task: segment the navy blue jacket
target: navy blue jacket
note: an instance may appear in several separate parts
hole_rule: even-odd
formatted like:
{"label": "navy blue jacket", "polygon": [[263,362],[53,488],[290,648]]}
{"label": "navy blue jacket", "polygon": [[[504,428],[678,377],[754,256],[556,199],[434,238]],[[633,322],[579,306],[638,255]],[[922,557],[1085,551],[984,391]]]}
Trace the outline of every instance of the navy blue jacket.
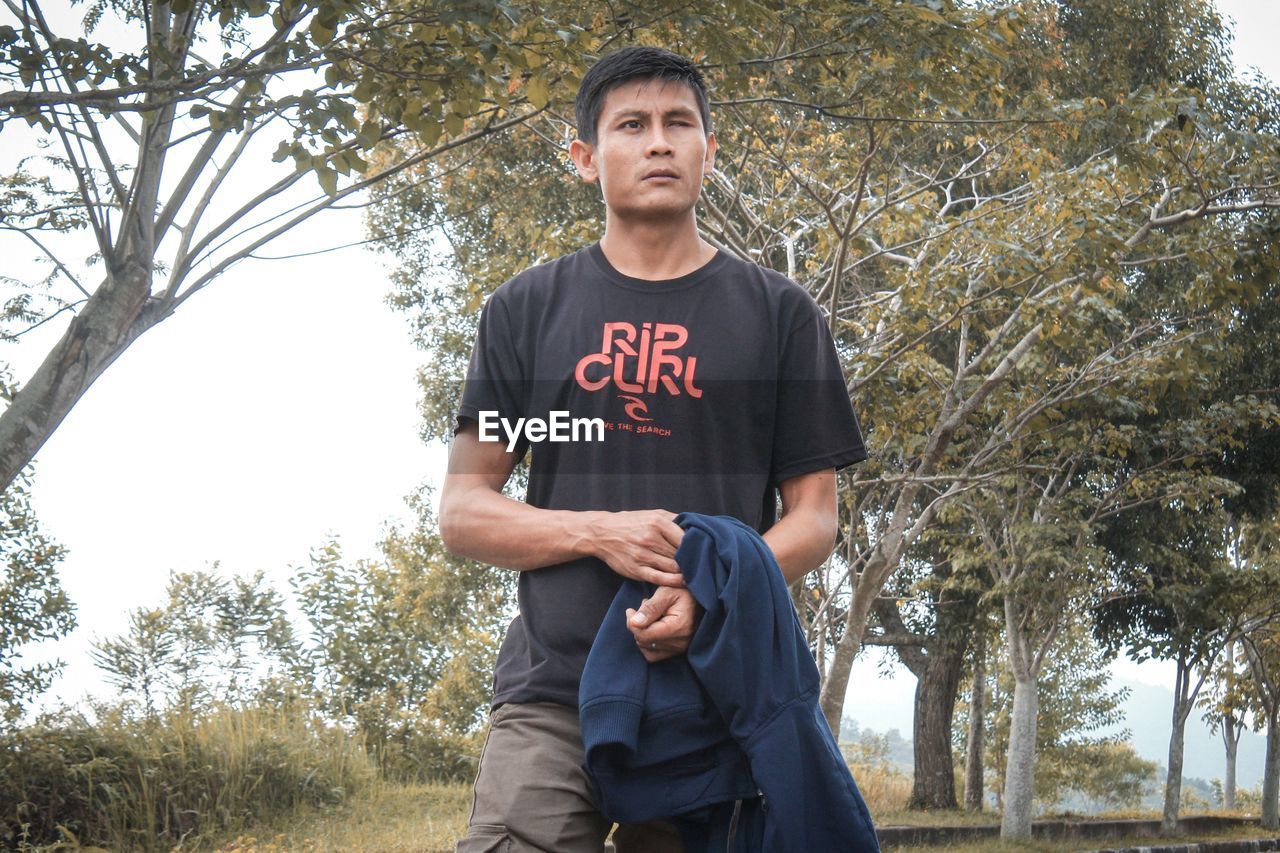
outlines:
{"label": "navy blue jacket", "polygon": [[818,705],[819,675],[781,573],[767,544],[753,529],[732,517],[682,513],[674,519],[685,531],[676,556],[688,589],[705,611],[686,653],[651,665],[644,660],[626,624],[626,610],[653,592],[653,586],[627,579],[611,605],[591,649],[580,684],[579,706],[586,769],[603,815],[619,823],[671,818],[680,829],[687,851],[726,850],[734,800],[743,800],[732,837],[734,853],[861,853],[880,850],[871,817]]}

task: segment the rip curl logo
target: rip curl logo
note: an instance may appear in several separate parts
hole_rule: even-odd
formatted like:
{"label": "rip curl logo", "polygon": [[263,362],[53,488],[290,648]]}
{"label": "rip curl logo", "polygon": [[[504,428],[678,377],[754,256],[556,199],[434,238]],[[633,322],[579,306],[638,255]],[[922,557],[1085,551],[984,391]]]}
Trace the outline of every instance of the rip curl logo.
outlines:
{"label": "rip curl logo", "polygon": [[628,401],[625,410],[627,416],[637,421],[652,421],[653,419],[645,416],[647,413],[647,406],[643,401],[636,397],[628,395],[618,395],[621,399]]}
{"label": "rip curl logo", "polygon": [[623,393],[618,396],[626,402],[625,413],[635,421],[649,421],[648,404],[635,395],[641,394],[654,395],[661,388],[671,395],[687,394],[699,399],[703,392],[695,384],[697,356],[682,357],[674,353],[688,342],[688,331],[683,325],[664,323],[642,323],[639,329],[627,322],[604,323],[601,350],[582,357],[575,367],[575,379],[582,388],[592,392],[602,390],[611,384]]}

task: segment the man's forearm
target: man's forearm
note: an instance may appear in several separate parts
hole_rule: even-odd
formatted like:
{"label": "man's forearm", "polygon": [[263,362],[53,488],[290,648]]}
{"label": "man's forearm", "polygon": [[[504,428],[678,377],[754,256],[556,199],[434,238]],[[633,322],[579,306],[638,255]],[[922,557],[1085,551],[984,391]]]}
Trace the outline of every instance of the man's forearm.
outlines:
{"label": "man's forearm", "polygon": [[818,511],[800,508],[785,514],[763,534],[763,538],[772,551],[786,581],[789,585],[826,561],[834,548],[837,530],[829,515]]}
{"label": "man's forearm", "polygon": [[537,508],[488,489],[473,489],[462,499],[441,506],[441,533],[445,546],[453,553],[495,566],[519,570],[535,569],[595,554],[589,524],[598,513]]}

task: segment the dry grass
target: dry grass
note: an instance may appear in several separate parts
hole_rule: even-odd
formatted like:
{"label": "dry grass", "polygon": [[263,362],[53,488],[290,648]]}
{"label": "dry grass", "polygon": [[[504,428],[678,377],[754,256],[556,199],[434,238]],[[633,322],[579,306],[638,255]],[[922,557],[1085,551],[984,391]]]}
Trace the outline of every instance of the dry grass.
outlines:
{"label": "dry grass", "polygon": [[326,810],[313,809],[301,810],[290,820],[249,827],[232,838],[224,838],[207,845],[179,848],[183,850],[211,850],[241,853],[336,853],[340,851],[367,851],[371,853],[452,853],[456,839],[465,833],[470,810],[471,786],[459,783],[403,785],[385,782],[372,784],[342,805]]}
{"label": "dry grass", "polygon": [[871,812],[877,826],[966,826],[998,824],[1001,818],[999,814],[993,811],[969,812],[962,810],[908,810],[901,806],[895,809],[887,809]]}
{"label": "dry grass", "polygon": [[[182,850],[211,850],[241,853],[329,853],[358,850],[373,853],[451,853],[456,839],[465,834],[471,799],[470,784],[403,785],[379,783],[370,786],[345,804],[325,811],[313,809],[300,811],[292,820],[251,827],[232,837],[224,837],[210,846],[188,847]],[[910,777],[886,765],[856,765],[851,769],[874,817],[883,809],[903,810],[910,792]]]}
{"label": "dry grass", "polygon": [[862,795],[874,820],[879,822],[881,814],[904,812],[911,793],[912,781],[911,776],[886,762],[879,762],[866,764],[850,762],[850,769]]}
{"label": "dry grass", "polygon": [[[256,827],[211,845],[181,849],[233,853],[337,853],[341,851],[367,851],[371,853],[452,853],[456,839],[464,834],[470,807],[470,784],[405,785],[377,782],[345,804],[326,811],[311,809],[298,812],[292,820]],[[906,824],[925,825],[963,825],[999,822],[999,815],[989,811],[974,816],[964,812],[909,812],[902,808],[909,793],[909,782],[904,786],[899,773],[881,773],[874,768],[854,769],[878,825]],[[1139,846],[1165,842],[1149,838],[1129,838],[1103,842],[1055,841],[1001,842],[995,839],[952,845],[908,847],[885,847],[886,853],[896,850],[914,853],[1072,853],[1104,847]],[[1241,828],[1214,835],[1192,836],[1176,839],[1183,842],[1259,837],[1258,829]],[[872,795],[882,803],[898,803],[897,810],[878,810]],[[1152,817],[1147,814],[1129,813],[1125,817]]]}

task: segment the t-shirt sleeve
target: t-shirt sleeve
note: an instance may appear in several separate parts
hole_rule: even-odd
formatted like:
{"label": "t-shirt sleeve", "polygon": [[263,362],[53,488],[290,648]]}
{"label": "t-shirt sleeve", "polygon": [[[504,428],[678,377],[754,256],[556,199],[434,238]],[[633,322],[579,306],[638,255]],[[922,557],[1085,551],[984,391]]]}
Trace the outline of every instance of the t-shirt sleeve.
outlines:
{"label": "t-shirt sleeve", "polygon": [[808,298],[805,309],[782,341],[770,480],[776,485],[791,477],[827,468],[839,469],[867,458],[859,422],[854,412],[830,329],[816,304]]}
{"label": "t-shirt sleeve", "polygon": [[524,371],[507,307],[495,294],[490,296],[483,306],[469,365],[463,385],[454,428],[454,434],[461,430],[466,420],[479,422],[481,412],[493,412],[512,423],[524,416]]}

